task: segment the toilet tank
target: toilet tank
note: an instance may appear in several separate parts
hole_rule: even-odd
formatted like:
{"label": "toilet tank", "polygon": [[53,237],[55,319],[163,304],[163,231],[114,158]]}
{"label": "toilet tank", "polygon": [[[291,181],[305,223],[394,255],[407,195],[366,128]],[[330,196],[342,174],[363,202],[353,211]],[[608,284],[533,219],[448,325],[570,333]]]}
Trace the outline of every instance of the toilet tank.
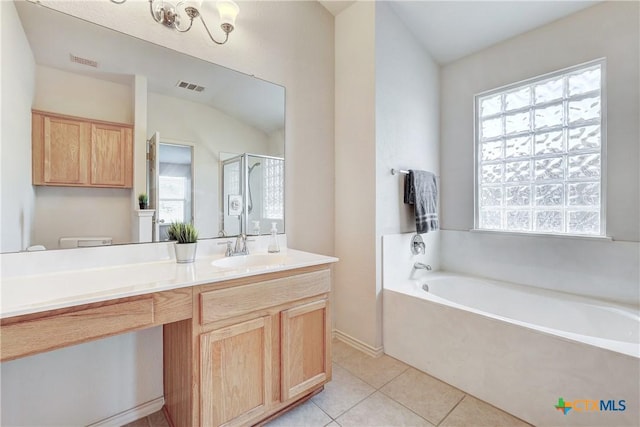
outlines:
{"label": "toilet tank", "polygon": [[104,246],[112,244],[112,237],[92,237],[61,237],[59,240],[59,248],[68,248],[87,247]]}

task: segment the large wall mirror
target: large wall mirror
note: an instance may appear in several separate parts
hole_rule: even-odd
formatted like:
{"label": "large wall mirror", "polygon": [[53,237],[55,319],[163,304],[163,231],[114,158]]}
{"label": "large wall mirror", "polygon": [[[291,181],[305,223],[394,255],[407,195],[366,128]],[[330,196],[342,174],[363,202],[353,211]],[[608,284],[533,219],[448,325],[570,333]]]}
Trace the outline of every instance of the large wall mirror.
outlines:
{"label": "large wall mirror", "polygon": [[[134,184],[134,189],[34,186],[35,196],[30,245],[42,245],[49,249],[60,249],[60,239],[66,237],[109,237],[114,245],[135,242],[137,194],[144,191],[151,196],[156,214],[153,240],[159,241],[166,237],[165,227],[172,221],[194,222],[200,233],[200,238],[215,238],[224,235],[268,233],[273,222],[277,223],[279,233],[284,231],[284,142],[285,92],[283,87],[102,27],[26,1],[17,1],[15,5],[35,61],[33,109],[57,114],[134,125],[134,145],[145,144],[150,154],[145,158],[137,156],[134,162],[134,175],[144,168],[147,185]],[[145,138],[140,139],[143,125]]]}

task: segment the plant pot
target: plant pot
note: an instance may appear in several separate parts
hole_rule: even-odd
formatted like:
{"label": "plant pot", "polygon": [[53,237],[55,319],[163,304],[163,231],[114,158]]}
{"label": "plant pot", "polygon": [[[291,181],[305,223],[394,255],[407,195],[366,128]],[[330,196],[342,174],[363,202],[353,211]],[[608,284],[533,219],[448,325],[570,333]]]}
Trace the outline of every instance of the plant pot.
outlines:
{"label": "plant pot", "polygon": [[140,210],[144,210],[148,209],[148,203],[143,203],[139,202],[139,206]]}
{"label": "plant pot", "polygon": [[177,243],[177,241],[174,245],[177,263],[190,263],[194,261],[197,247],[197,243]]}

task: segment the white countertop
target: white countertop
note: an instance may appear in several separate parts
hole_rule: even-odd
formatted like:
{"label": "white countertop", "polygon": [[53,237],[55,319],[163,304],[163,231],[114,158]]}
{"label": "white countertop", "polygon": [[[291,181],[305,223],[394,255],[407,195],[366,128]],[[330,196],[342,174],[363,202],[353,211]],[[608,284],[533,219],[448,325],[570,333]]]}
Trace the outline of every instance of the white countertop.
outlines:
{"label": "white countertop", "polygon": [[225,257],[219,256],[199,258],[192,264],[178,264],[173,259],[160,261],[35,275],[4,278],[1,285],[0,318],[4,318],[46,311],[85,304],[216,282],[262,274],[336,262],[336,258],[285,248],[281,253],[265,255],[279,258],[274,264],[237,268],[220,268],[211,263]]}

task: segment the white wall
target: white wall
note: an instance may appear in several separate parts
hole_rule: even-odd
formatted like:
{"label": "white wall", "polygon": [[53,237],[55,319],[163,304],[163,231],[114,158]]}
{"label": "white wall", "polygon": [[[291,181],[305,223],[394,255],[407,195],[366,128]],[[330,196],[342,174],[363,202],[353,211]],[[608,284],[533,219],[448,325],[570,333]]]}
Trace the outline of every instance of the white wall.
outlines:
{"label": "white wall", "polygon": [[[148,85],[147,77],[142,75],[135,75],[133,84],[132,103],[134,105],[133,154],[134,169],[133,172],[133,190],[131,194],[131,204],[134,209],[138,206],[137,195],[147,192],[147,177],[148,173],[146,159],[147,147]],[[135,237],[132,241],[138,241]]]}
{"label": "white wall", "polygon": [[[334,76],[333,17],[318,2],[273,2],[247,1],[240,4],[241,12],[229,43],[223,46],[213,45],[198,22],[188,34],[177,34],[155,23],[149,16],[147,2],[129,1],[122,5],[106,2],[42,1],[45,5],[91,21],[269,81],[286,86],[286,222],[289,245],[294,248],[331,255],[334,250],[334,217],[333,182]],[[18,410],[33,425],[70,425],[62,418],[53,418],[48,411],[50,401],[57,406],[55,414],[75,413],[95,391],[102,399],[123,396],[117,405],[96,400],[75,424],[86,424],[115,414],[162,395],[162,384],[157,382],[162,378],[161,336],[153,329],[142,333],[153,335],[152,343],[140,347],[122,337],[116,337],[111,341],[102,374],[85,368],[103,351],[102,342],[88,343],[86,351],[72,347],[64,356],[65,363],[82,368],[64,370],[65,378],[41,377],[37,380],[23,381],[39,366],[54,370],[59,369],[59,357],[52,353],[44,353],[39,360],[27,358],[3,368],[3,395],[19,391],[25,398],[24,406],[2,405],[3,419],[13,419]],[[134,354],[136,360],[120,364],[119,358]],[[136,174],[136,183],[145,175]],[[313,159],[313,167],[309,167],[309,159]],[[137,390],[134,397],[130,390]],[[137,392],[141,388],[149,392]]]}
{"label": "white wall", "polygon": [[[376,351],[382,347],[382,235],[415,231],[413,208],[403,203],[404,176],[391,176],[390,168],[423,169],[439,174],[439,93],[438,66],[385,2],[357,2],[336,17],[336,40],[341,40],[336,49],[336,253],[341,260],[335,268],[335,328]],[[438,265],[439,240],[437,232],[428,238],[430,259],[435,269]]]}
{"label": "white wall", "polygon": [[376,234],[375,213],[376,207],[375,132],[375,2],[357,2],[335,17],[335,39],[340,41],[335,46],[335,210],[335,254],[341,261],[335,265],[334,284],[334,328],[374,348],[380,346],[380,339],[376,285]]}
{"label": "white wall", "polygon": [[[444,66],[441,71],[441,115],[442,229],[466,232],[473,227],[473,96],[477,93],[601,57],[606,57],[607,125],[607,234],[617,240],[638,242],[640,234],[639,120],[640,60],[639,4],[635,2],[604,2]],[[445,269],[491,276],[502,274],[500,269],[476,271],[470,265],[498,263],[507,266],[525,262],[519,253],[528,252],[527,268],[521,268],[519,277],[511,277],[514,281],[533,282],[528,275],[537,269],[569,271],[584,268],[588,271],[594,256],[607,259],[620,248],[612,243],[593,244],[579,239],[568,239],[560,245],[554,237],[506,236],[503,248],[513,247],[514,252],[485,250],[481,242],[491,243],[483,232],[460,237],[457,233],[443,233],[442,263]],[[597,295],[606,294],[609,298],[627,302],[630,297],[637,299],[638,272],[627,270],[612,272],[624,286],[611,288],[604,282],[597,288],[580,288],[579,278],[569,282],[540,280],[536,285],[570,291],[581,289],[583,293]],[[473,258],[473,262],[460,263],[460,249]],[[567,252],[590,253],[589,257],[567,258]],[[628,245],[627,255],[631,260],[638,245]]]}
{"label": "white wall", "polygon": [[272,132],[268,135],[270,150],[269,148],[269,152],[272,156],[279,157],[285,157],[285,139],[284,128]]}
{"label": "white wall", "polygon": [[114,244],[131,242],[131,214],[132,210],[130,196],[131,190],[127,189],[35,186],[35,211],[32,244],[44,245],[48,249],[55,249],[59,247],[59,237],[111,237]]}
{"label": "white wall", "polygon": [[[44,111],[80,117],[126,124],[133,124],[133,114],[132,89],[131,82],[125,84],[104,80],[37,64],[35,77],[36,89],[32,108]],[[123,80],[131,80],[131,77],[121,76]]]}
{"label": "white wall", "polygon": [[0,364],[2,408],[1,425],[6,426],[82,426],[97,422],[162,396],[162,328],[158,327],[138,332],[130,333],[61,349]]}
{"label": "white wall", "polygon": [[35,87],[34,83],[35,65],[34,59],[13,2],[0,2],[1,26],[1,91],[2,95],[0,148],[1,152],[1,225],[0,252],[23,250],[31,244],[32,231],[31,226],[34,213],[34,192],[31,183],[31,108]]}
{"label": "white wall", "polygon": [[[376,286],[378,318],[378,338],[382,344],[382,235],[416,232],[414,210],[413,206],[403,204],[405,175],[391,175],[390,169],[420,169],[430,171],[439,176],[439,67],[394,12],[388,2],[378,2],[376,8],[376,180]],[[434,269],[439,268],[439,254],[440,250],[439,231],[433,231],[424,236],[427,255],[421,261],[428,259]],[[411,256],[409,243],[402,249]]]}
{"label": "white wall", "polygon": [[[112,237],[114,243],[125,243],[131,241],[131,189],[78,188],[45,186],[37,186],[35,190],[35,208],[32,244],[44,245],[48,249],[59,248],[59,237],[86,236]],[[86,118],[129,124],[133,124],[132,86],[68,72],[45,66],[37,65],[35,76],[35,96],[32,108],[44,111]]]}
{"label": "white wall", "polygon": [[[415,220],[412,207],[403,203],[404,185],[404,175],[391,176],[390,169],[421,169],[431,171],[439,177],[439,67],[397,16],[388,3],[380,2],[376,7],[376,59],[375,63],[376,83],[376,218],[378,235],[409,232],[415,232]],[[428,249],[438,253],[438,247]]]}
{"label": "white wall", "polygon": [[161,143],[167,138],[177,142],[189,142],[194,144],[195,198],[195,224],[199,231],[200,238],[212,238],[218,236],[220,207],[219,182],[219,152],[252,153],[270,154],[270,146],[267,134],[214,108],[201,104],[155,93],[149,92],[147,110],[148,117],[147,126],[149,133],[159,131]]}

